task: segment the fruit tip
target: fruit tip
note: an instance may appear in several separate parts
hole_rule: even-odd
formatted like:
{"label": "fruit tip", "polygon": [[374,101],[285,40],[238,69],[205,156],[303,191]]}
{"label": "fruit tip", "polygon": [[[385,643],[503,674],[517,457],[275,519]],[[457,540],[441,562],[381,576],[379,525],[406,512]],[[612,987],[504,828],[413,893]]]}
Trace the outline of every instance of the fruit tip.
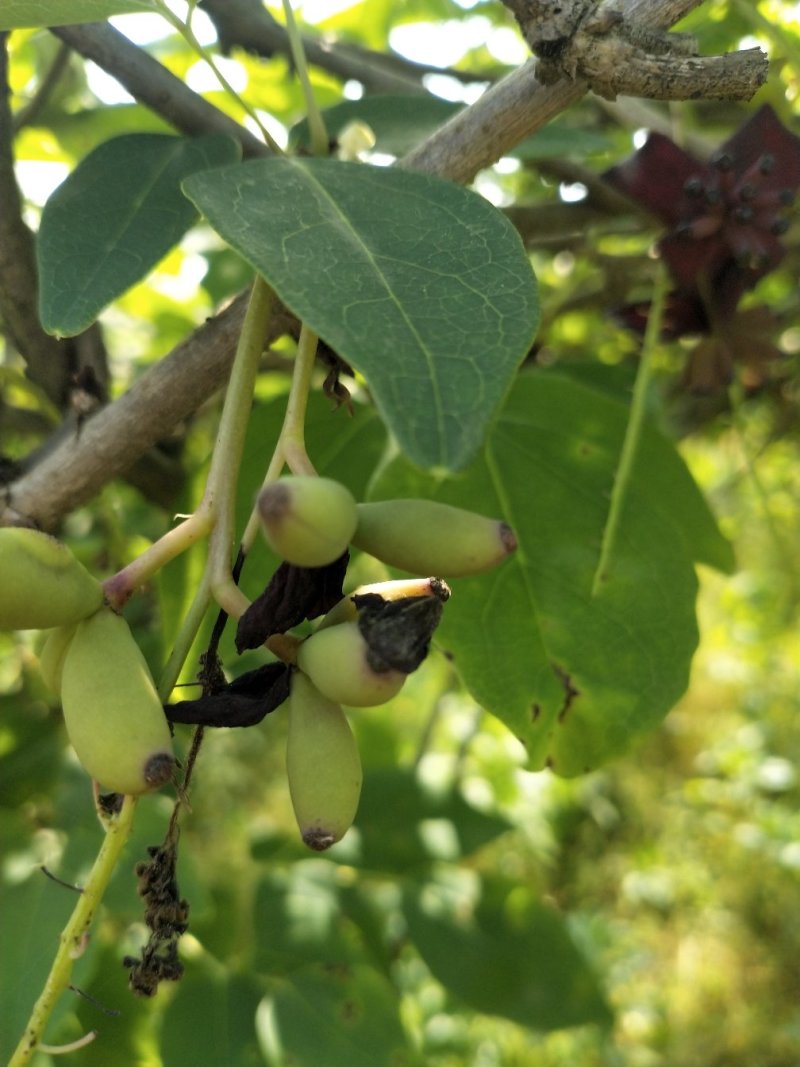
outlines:
{"label": "fruit tip", "polygon": [[144,780],[150,788],[155,789],[165,784],[171,779],[176,763],[174,756],[166,752],[159,752],[149,757],[144,766],[143,772]]}
{"label": "fruit tip", "polygon": [[267,522],[275,522],[285,515],[290,506],[291,496],[289,488],[280,482],[276,482],[265,487],[258,495],[257,504],[258,510],[263,520]]}
{"label": "fruit tip", "polygon": [[511,554],[517,549],[518,545],[516,534],[510,525],[501,521],[499,530],[501,543],[507,555]]}
{"label": "fruit tip", "polygon": [[326,850],[336,843],[338,837],[332,832],[319,827],[316,827],[302,832],[302,839],[305,845],[314,851],[321,852]]}

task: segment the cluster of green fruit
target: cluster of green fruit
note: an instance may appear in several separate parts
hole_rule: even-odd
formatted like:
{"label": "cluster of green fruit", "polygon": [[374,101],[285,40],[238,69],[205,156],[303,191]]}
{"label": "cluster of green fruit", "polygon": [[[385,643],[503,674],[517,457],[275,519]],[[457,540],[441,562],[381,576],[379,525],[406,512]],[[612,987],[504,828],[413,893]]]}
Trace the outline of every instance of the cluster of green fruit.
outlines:
{"label": "cluster of green fruit", "polygon": [[[150,672],[125,620],[105,604],[102,587],[62,543],[32,528],[0,528],[0,630],[45,629],[48,633],[41,652],[41,668],[46,682],[61,698],[68,735],[80,762],[95,780],[117,793],[137,795],[157,788],[172,778],[175,767],[170,727]],[[293,806],[304,842],[317,851],[339,841],[354,820],[362,779],[359,751],[342,707],[380,706],[398,693],[409,674],[423,661],[450,590],[441,578],[427,577],[385,582],[363,587],[333,604],[306,640],[288,639],[284,659],[289,662],[287,771]],[[389,565],[419,574],[457,577],[479,573],[502,561],[517,545],[507,524],[437,502],[410,499],[358,504],[343,484],[314,476],[286,476],[262,490],[258,503],[266,540],[287,565],[317,572],[343,561],[351,544]]]}
{"label": "cluster of green fruit", "polygon": [[38,531],[20,527],[0,528],[0,573],[3,577],[0,599],[0,630],[48,629],[40,660],[44,680],[61,699],[67,731],[78,758],[90,775],[116,793],[139,794],[159,787],[172,777],[175,764],[169,727],[149,669],[124,619],[104,605],[103,589],[62,542]]}
{"label": "cluster of green fruit", "polygon": [[[427,577],[381,583],[363,587],[337,603],[297,649],[288,705],[287,774],[293,806],[304,843],[319,851],[340,840],[355,819],[362,779],[359,752],[342,705],[358,707],[382,705],[398,693],[408,676],[423,659],[449,590],[443,579]],[[465,510],[427,500],[405,499],[359,504],[342,484],[320,477],[288,476],[264,488],[258,502],[265,537],[274,551],[286,562],[303,568],[332,565],[352,544],[390,566],[419,574],[457,577],[478,574],[501,562],[517,545],[509,526]]]}

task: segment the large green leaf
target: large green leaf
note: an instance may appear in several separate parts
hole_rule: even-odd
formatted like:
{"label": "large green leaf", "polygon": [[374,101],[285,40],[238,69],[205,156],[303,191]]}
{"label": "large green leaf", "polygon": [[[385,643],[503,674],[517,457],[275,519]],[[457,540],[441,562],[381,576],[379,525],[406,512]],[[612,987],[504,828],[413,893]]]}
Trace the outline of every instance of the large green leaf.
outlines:
{"label": "large green leaf", "polygon": [[236,142],[220,134],[188,139],[160,134],[132,134],[113,138],[90,153],[48,200],[43,213],[37,243],[40,283],[40,318],[46,331],[70,337],[87,327],[105,306],[146,275],[196,221],[196,211],[181,192],[180,183],[189,174],[235,160],[240,153]]}
{"label": "large green leaf", "polygon": [[[57,947],[59,935],[66,922],[75,903],[75,893],[56,884],[36,869],[24,882],[10,885],[0,881],[0,1015],[0,1062],[6,1063],[21,1036],[36,999],[41,993]],[[96,954],[91,946],[89,951],[77,964],[74,981],[79,984],[90,979]],[[59,1023],[72,1006],[67,998],[62,997],[58,1002],[46,1036],[57,1034]]]}
{"label": "large green leaf", "polygon": [[12,29],[22,27],[55,26],[103,20],[115,15],[157,10],[156,5],[150,0],[2,0],[0,7],[0,30]]}
{"label": "large green leaf", "polygon": [[265,277],[285,303],[366,377],[378,408],[405,453],[421,466],[460,469],[476,454],[491,419],[532,340],[539,317],[535,280],[519,237],[503,215],[476,194],[436,177],[325,159],[259,159],[191,176],[183,187],[221,235]]}
{"label": "large green leaf", "polygon": [[405,913],[411,935],[419,952],[435,977],[464,1003],[482,1013],[501,1016],[533,1029],[548,1030],[592,1023],[607,1025],[612,1019],[594,976],[572,940],[559,914],[534,900],[516,901],[509,887],[483,880],[474,895],[454,879],[443,876],[439,881],[407,890],[405,898]]}
{"label": "large green leaf", "polygon": [[399,1016],[399,998],[394,990],[379,972],[367,966],[330,966],[321,964],[308,966],[292,974],[259,1009],[257,1024],[263,1050],[270,1067],[403,1067],[413,1061]]}
{"label": "large green leaf", "polygon": [[[402,873],[443,860],[456,860],[473,852],[510,829],[510,824],[503,818],[481,812],[466,801],[455,788],[439,790],[427,787],[411,768],[387,767],[366,770],[356,824],[358,831],[356,855],[352,855],[344,842],[340,849],[344,863],[371,869]],[[339,858],[335,849],[330,858]]]}
{"label": "large green leaf", "polygon": [[255,980],[243,975],[231,974],[209,961],[208,965],[190,964],[164,1014],[160,1052],[164,1063],[174,1067],[198,1067],[202,1064],[238,1067],[254,1067],[263,1063],[258,1048],[255,1030],[255,1014],[263,990]]}
{"label": "large green leaf", "polygon": [[608,578],[594,596],[592,586],[629,409],[609,393],[550,373],[537,372],[518,379],[481,457],[458,479],[435,479],[398,458],[385,469],[373,490],[374,497],[427,496],[507,519],[517,531],[520,549],[502,567],[479,578],[456,580],[438,634],[476,700],[503,720],[527,747],[532,769],[547,766],[564,775],[584,773],[623,751],[637,735],[655,726],[683,693],[697,640],[695,560],[728,570],[733,565],[730,547],[720,534],[700,492],[671,443],[650,428],[644,432],[628,491]]}

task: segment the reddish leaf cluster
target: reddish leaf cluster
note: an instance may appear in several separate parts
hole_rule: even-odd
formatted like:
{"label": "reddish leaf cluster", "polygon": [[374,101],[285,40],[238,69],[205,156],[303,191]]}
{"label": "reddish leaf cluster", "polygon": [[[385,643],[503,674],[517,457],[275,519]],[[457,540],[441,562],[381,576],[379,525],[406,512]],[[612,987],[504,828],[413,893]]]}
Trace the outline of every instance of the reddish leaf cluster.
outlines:
{"label": "reddish leaf cluster", "polygon": [[[751,116],[706,163],[699,162],[662,134],[651,134],[643,148],[604,175],[604,179],[658,217],[668,228],[657,244],[676,286],[666,301],[662,336],[672,339],[688,335],[704,335],[691,354],[686,377],[692,389],[712,390],[730,382],[735,362],[748,367],[751,381],[761,379],[764,363],[781,354],[768,336],[776,321],[766,306],[737,311],[741,296],[778,265],[786,252],[780,239],[789,226],[788,211],[800,186],[800,139],[785,128],[767,104]],[[631,328],[643,331],[649,308],[647,303],[630,305],[618,310],[618,317]]]}

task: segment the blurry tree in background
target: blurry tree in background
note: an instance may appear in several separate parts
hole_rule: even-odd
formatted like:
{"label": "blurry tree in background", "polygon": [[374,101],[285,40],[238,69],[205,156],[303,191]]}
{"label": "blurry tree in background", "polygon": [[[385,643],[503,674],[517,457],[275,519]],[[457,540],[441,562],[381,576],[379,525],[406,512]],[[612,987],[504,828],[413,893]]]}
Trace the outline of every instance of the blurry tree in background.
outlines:
{"label": "blurry tree in background", "polygon": [[[561,5],[573,22],[556,24],[547,4],[443,0],[283,6],[258,0],[74,0],[68,25],[45,30],[62,0],[3,0],[0,102],[0,470],[3,525],[34,524],[64,540],[123,612],[173,707],[276,660],[215,627],[221,606],[239,617],[281,562],[257,538],[233,591],[229,572],[263,477],[305,465],[346,485],[358,502],[420,496],[507,520],[519,538],[518,552],[486,575],[456,578],[429,656],[389,704],[348,711],[365,774],[355,826],[322,856],[303,847],[286,787],[284,708],[245,728],[193,730],[175,709],[175,746],[183,765],[202,734],[188,794],[168,788],[138,801],[132,833],[32,1058],[17,1047],[103,837],[88,779],[67,741],[60,708],[39,673],[41,632],[0,633],[0,1059],[45,1067],[61,1045],[81,1067],[413,1067],[669,1067],[787,1067],[800,1061],[800,872],[797,504],[800,229],[791,205],[800,187],[800,28],[795,5],[769,0],[627,0],[607,19],[585,2]],[[153,941],[139,891],[163,873],[161,843],[177,861],[159,885],[181,903],[156,948],[164,982],[152,997],[128,989]],[[231,366],[259,294],[266,290],[251,396]],[[345,589],[401,575],[354,548]],[[303,365],[311,391],[299,442],[281,431]],[[173,552],[169,530],[190,530]]]}

